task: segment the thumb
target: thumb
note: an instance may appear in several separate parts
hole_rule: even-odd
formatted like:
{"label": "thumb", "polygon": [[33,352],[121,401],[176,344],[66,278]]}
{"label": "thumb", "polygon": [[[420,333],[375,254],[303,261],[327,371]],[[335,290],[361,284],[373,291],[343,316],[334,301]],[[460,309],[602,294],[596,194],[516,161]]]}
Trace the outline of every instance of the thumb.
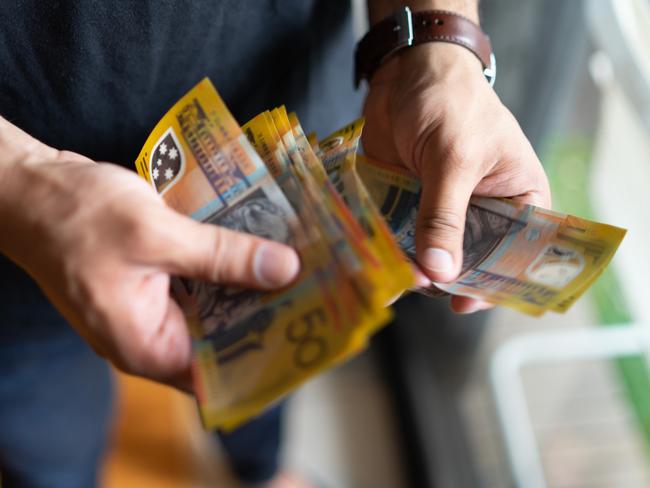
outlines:
{"label": "thumb", "polygon": [[214,225],[198,223],[186,217],[176,214],[173,223],[167,227],[173,229],[174,238],[167,244],[166,267],[170,273],[200,280],[260,289],[273,289],[288,285],[297,275],[300,269],[300,262],[297,253],[289,246],[252,235],[234,231]]}
{"label": "thumb", "polygon": [[443,165],[447,171],[441,171],[431,164],[431,169],[424,176],[416,230],[416,243],[417,259],[427,276],[434,281],[447,282],[456,278],[461,269],[463,238],[467,207],[474,187],[473,179],[458,169],[449,169],[451,165]]}

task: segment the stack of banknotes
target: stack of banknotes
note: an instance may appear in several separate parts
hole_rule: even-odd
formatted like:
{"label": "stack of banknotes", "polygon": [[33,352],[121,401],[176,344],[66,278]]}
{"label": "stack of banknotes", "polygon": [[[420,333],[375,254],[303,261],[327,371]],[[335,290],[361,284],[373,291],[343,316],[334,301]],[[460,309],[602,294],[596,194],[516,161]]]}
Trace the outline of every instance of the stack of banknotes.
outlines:
{"label": "stack of banknotes", "polygon": [[[263,292],[177,278],[172,281],[172,293],[184,311],[193,341],[195,391],[205,426],[233,429],[317,373],[361,351],[370,335],[392,318],[387,304],[414,286],[415,222],[420,194],[420,182],[402,168],[366,159],[357,153],[364,120],[358,120],[320,141],[304,132],[297,118],[282,107],[263,112],[240,128],[209,80],[205,78],[170,109],[151,133],[135,163],[138,171],[172,208],[197,220],[291,244],[298,252],[303,266],[295,283],[279,291]],[[593,283],[612,257],[626,231],[621,229],[502,199],[475,198],[469,207],[465,232],[463,269],[458,279],[450,283],[433,283],[421,292],[433,295],[449,293],[474,297],[536,315],[548,310],[563,312]]]}

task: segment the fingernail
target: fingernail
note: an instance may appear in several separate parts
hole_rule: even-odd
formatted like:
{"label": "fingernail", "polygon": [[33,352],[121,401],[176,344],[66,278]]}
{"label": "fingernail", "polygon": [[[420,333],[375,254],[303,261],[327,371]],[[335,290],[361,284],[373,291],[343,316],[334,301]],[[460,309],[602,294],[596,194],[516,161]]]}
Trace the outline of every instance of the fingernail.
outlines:
{"label": "fingernail", "polygon": [[415,281],[415,286],[420,287],[427,287],[431,285],[431,281],[423,272],[418,269],[414,269]]}
{"label": "fingernail", "polygon": [[495,305],[488,302],[482,301],[484,300],[479,300],[479,309],[477,310],[488,310],[494,308]]}
{"label": "fingernail", "polygon": [[474,300],[468,307],[461,312],[459,313],[464,314],[471,314],[480,311],[488,309],[492,307],[492,305],[488,303],[481,300]]}
{"label": "fingernail", "polygon": [[470,305],[469,305],[460,312],[457,312],[463,315],[468,314],[472,314],[482,309],[479,303],[474,303]]}
{"label": "fingernail", "polygon": [[292,249],[285,246],[269,243],[262,243],[258,247],[253,260],[253,272],[259,284],[267,288],[274,288],[281,287],[290,283],[298,274],[300,267],[300,262],[297,253]]}
{"label": "fingernail", "polygon": [[427,270],[440,273],[452,272],[453,268],[453,259],[450,253],[444,249],[436,248],[428,248],[423,252],[422,259],[422,264]]}

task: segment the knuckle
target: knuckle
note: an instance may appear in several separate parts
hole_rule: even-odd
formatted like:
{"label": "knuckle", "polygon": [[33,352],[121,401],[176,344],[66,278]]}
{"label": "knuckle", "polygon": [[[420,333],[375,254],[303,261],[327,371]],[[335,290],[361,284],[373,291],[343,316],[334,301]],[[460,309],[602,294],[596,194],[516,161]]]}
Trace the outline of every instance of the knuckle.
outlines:
{"label": "knuckle", "polygon": [[161,348],[157,347],[157,343],[149,337],[142,337],[140,343],[135,363],[141,375],[150,375],[154,372],[159,372],[164,367],[164,356],[161,352]]}
{"label": "knuckle", "polygon": [[452,210],[444,209],[438,209],[433,213],[425,216],[420,219],[420,228],[426,237],[450,240],[458,238],[464,230],[464,224],[465,218]]}
{"label": "knuckle", "polygon": [[121,221],[120,230],[125,242],[131,247],[140,248],[147,244],[151,236],[151,230],[142,219],[135,215],[125,215]]}
{"label": "knuckle", "polygon": [[466,177],[477,173],[482,163],[482,159],[473,156],[470,149],[467,144],[455,139],[453,139],[440,150],[438,159],[436,177],[447,177],[451,175],[463,175]]}
{"label": "knuckle", "polygon": [[184,363],[184,358],[170,330],[163,322],[153,327],[144,327],[142,323],[131,321],[126,324],[125,329],[130,331],[129,345],[125,348],[122,358],[122,365],[128,372],[153,379],[162,380],[171,372],[182,367]]}
{"label": "knuckle", "polygon": [[139,369],[138,353],[142,348],[142,334],[135,303],[123,288],[116,284],[115,280],[103,273],[99,273],[88,287],[85,304],[86,318],[88,323],[99,335],[111,359],[119,368],[129,372],[137,373]]}
{"label": "knuckle", "polygon": [[223,229],[215,228],[209,233],[209,237],[206,241],[207,245],[205,256],[205,268],[204,272],[208,280],[216,282],[222,281],[224,277],[224,259],[227,245],[227,236]]}
{"label": "knuckle", "polygon": [[128,344],[122,344],[118,351],[120,368],[131,374],[143,375],[155,368],[160,361],[160,358],[155,349],[151,347],[152,340],[150,336],[143,331],[135,321],[127,319],[118,326],[123,329],[123,333],[128,334]]}

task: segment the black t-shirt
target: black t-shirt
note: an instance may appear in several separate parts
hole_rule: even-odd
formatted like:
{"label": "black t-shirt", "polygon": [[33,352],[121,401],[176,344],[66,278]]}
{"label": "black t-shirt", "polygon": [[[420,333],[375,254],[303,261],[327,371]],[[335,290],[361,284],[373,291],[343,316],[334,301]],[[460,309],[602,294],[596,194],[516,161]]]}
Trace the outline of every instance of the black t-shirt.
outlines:
{"label": "black t-shirt", "polygon": [[239,0],[131,1],[104,0],[84,1],[25,0],[0,2],[0,114],[42,141],[56,147],[76,151],[97,160],[109,161],[131,166],[150,130],[170,106],[204,76],[209,76],[237,119],[242,123],[260,111],[284,103],[292,110],[297,110],[307,130],[331,131],[353,118],[360,104],[352,89],[353,42],[349,0]]}
{"label": "black t-shirt", "polygon": [[[297,111],[306,130],[316,130],[322,136],[353,119],[359,113],[360,97],[352,88],[353,39],[349,0],[157,0],[118,1],[114,0],[24,0],[0,2],[0,115],[42,141],[57,148],[75,151],[99,161],[117,162],[130,168],[147,136],[161,116],[179,98],[205,76],[209,76],[237,119],[242,123],[260,111],[285,103],[290,110]],[[8,327],[47,322],[55,315],[50,308],[32,305],[45,300],[33,283],[0,255],[0,340]]]}

